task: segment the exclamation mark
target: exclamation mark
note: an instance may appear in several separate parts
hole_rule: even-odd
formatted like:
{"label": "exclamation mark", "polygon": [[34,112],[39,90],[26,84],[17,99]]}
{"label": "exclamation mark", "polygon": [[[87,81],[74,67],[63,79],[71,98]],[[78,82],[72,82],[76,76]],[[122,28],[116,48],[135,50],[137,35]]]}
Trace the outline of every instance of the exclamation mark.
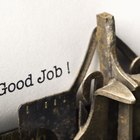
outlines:
{"label": "exclamation mark", "polygon": [[69,62],[67,62],[67,66],[68,74],[70,74]]}

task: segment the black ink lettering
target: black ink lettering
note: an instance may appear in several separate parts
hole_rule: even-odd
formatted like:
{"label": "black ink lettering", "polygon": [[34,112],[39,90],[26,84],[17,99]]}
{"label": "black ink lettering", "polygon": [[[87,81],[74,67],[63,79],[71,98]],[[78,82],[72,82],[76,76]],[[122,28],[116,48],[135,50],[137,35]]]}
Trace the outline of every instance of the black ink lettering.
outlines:
{"label": "black ink lettering", "polygon": [[29,76],[25,81],[25,86],[28,87],[33,86],[34,85],[32,79],[32,74],[27,75]]}
{"label": "black ink lettering", "polygon": [[[28,74],[28,77],[24,79],[26,80],[19,80],[16,82],[15,83],[13,82],[9,84],[9,83],[7,84],[6,82],[0,83],[0,96],[5,95],[3,94],[7,94],[7,92],[14,92],[16,90],[20,90],[24,88],[25,87],[29,87],[34,86],[33,80],[33,76],[32,74]],[[52,69],[48,69],[50,70],[45,69],[41,70],[40,78],[39,76],[36,80],[37,80],[36,82],[40,83],[40,84],[44,82],[46,81],[44,80],[52,80],[52,79],[61,77],[63,74],[63,69],[60,67],[56,65],[52,67],[54,68]],[[69,64],[69,62],[67,62],[67,67],[68,73],[70,73]]]}
{"label": "black ink lettering", "polygon": [[68,74],[70,74],[70,71],[69,62],[67,62],[67,66]]}
{"label": "black ink lettering", "polygon": [[46,68],[45,70],[41,70],[41,71],[43,75],[42,76],[44,77],[39,77],[37,80],[38,83],[43,83],[45,80],[45,74]]}
{"label": "black ink lettering", "polygon": [[47,74],[47,78],[48,80],[52,80],[54,77],[54,72],[50,70]]}
{"label": "black ink lettering", "polygon": [[56,78],[60,77],[62,74],[62,70],[59,66],[57,69],[57,66],[54,66],[55,70]]}
{"label": "black ink lettering", "polygon": [[20,90],[24,87],[24,82],[21,80],[17,82],[17,89]]}
{"label": "black ink lettering", "polygon": [[14,83],[10,83],[8,87],[8,91],[11,92],[13,92],[15,90],[16,86]]}
{"label": "black ink lettering", "polygon": [[0,96],[4,95],[5,93],[6,95],[6,88],[7,90],[6,83],[1,83],[0,86],[4,86],[1,88],[2,93],[0,93]]}

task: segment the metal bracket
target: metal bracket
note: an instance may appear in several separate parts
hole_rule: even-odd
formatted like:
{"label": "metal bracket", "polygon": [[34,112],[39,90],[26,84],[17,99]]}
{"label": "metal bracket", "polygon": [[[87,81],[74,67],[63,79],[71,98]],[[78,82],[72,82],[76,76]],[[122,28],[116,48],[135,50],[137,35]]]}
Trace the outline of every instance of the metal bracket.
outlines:
{"label": "metal bracket", "polygon": [[[95,91],[94,96],[96,97],[93,103],[91,101],[91,107],[88,118],[84,125],[81,126],[78,134],[75,139],[76,140],[85,140],[90,138],[91,139],[92,138],[96,140],[110,140],[115,139],[122,140],[132,140],[132,121],[133,123],[132,114],[132,104],[134,104],[136,99],[135,98],[132,92],[132,91],[136,90],[139,85],[138,79],[140,78],[137,76],[136,77],[138,80],[135,79],[133,75],[127,74],[121,67],[118,61],[116,51],[116,41],[115,28],[114,17],[111,15],[107,13],[103,13],[98,15],[97,16],[97,30],[96,34],[97,42],[97,47],[99,55],[100,65],[100,70],[103,74],[104,80],[104,86]],[[111,111],[113,110],[109,108],[110,102],[107,98],[118,102],[119,105],[118,110]],[[118,115],[117,120],[117,127],[113,128],[112,124],[115,118],[116,113]],[[109,113],[114,113],[115,115],[111,119],[110,121],[110,116],[113,116]],[[114,138],[114,131],[116,131],[116,137]],[[81,112],[84,110],[86,109],[81,109]],[[95,116],[99,113],[98,117]],[[84,108],[83,104],[81,107]],[[114,102],[111,102],[111,106],[112,104]],[[83,91],[83,95],[85,94]],[[80,114],[84,114],[84,113],[80,113]],[[92,129],[91,127],[92,124]]]}

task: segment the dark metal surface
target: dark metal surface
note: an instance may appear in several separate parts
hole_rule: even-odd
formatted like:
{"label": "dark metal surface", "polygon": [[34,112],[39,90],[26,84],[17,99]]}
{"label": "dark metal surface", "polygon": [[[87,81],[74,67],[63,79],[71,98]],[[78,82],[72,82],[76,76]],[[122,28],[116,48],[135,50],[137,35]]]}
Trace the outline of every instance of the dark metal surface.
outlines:
{"label": "dark metal surface", "polygon": [[118,140],[132,140],[132,110],[133,106],[132,105],[128,105],[121,103],[119,105],[119,114],[118,118],[119,116],[118,121],[119,121],[118,124],[119,122],[118,129]]}
{"label": "dark metal surface", "polygon": [[78,130],[77,118],[76,99],[75,93],[69,92],[65,92],[58,95],[51,96],[43,99],[32,102],[22,105],[22,106],[19,111],[19,121],[21,136],[22,140],[39,139],[41,140],[42,134],[40,133],[39,135],[39,130],[37,129],[44,129],[44,131],[47,131],[42,135],[46,138],[43,140],[48,140],[52,139],[53,140],[48,133],[52,132],[56,137],[56,140],[72,140],[76,134]]}
{"label": "dark metal surface", "polygon": [[[132,74],[131,77],[138,83],[139,87],[134,91],[133,92],[136,99],[136,103],[133,106],[133,127],[132,125],[133,131],[133,140],[139,140],[140,138],[140,62],[139,58],[125,43],[117,37],[117,41],[120,42],[117,44],[121,45],[116,47],[121,50],[119,51],[125,56],[124,59],[126,63],[129,67],[128,71],[126,71],[130,74]],[[122,133],[123,135],[123,132]]]}
{"label": "dark metal surface", "polygon": [[0,135],[0,140],[19,140],[20,139],[20,135],[18,129],[11,131],[4,134]]}
{"label": "dark metal surface", "polygon": [[133,140],[139,140],[140,138],[140,86],[134,93],[135,96],[137,101],[136,102],[133,107]]}

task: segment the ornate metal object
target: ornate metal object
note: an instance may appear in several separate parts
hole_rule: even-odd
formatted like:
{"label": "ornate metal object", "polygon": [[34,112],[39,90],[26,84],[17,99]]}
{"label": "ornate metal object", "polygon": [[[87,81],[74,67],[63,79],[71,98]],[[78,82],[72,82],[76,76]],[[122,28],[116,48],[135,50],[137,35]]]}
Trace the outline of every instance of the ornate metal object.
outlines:
{"label": "ornate metal object", "polygon": [[[140,138],[140,124],[139,113],[140,115],[139,107],[140,97],[138,92],[140,91],[140,76],[139,72],[140,64],[140,58],[136,56],[136,54],[117,37],[115,33],[115,26],[114,17],[106,12],[101,14],[97,15],[97,26],[92,35],[87,52],[85,58],[78,75],[73,85],[70,90],[65,92],[31,102],[25,104],[20,106],[19,113],[19,127],[17,130],[1,135],[0,139],[3,140],[93,140],[136,140]],[[97,47],[100,64],[100,73],[99,71],[91,73],[86,79],[85,76],[88,69],[94,54]],[[126,66],[119,60],[121,55],[125,59]],[[77,95],[78,90],[81,85],[83,89],[81,93]],[[90,91],[92,86],[94,86],[94,90]],[[91,83],[94,79],[94,85]]]}

